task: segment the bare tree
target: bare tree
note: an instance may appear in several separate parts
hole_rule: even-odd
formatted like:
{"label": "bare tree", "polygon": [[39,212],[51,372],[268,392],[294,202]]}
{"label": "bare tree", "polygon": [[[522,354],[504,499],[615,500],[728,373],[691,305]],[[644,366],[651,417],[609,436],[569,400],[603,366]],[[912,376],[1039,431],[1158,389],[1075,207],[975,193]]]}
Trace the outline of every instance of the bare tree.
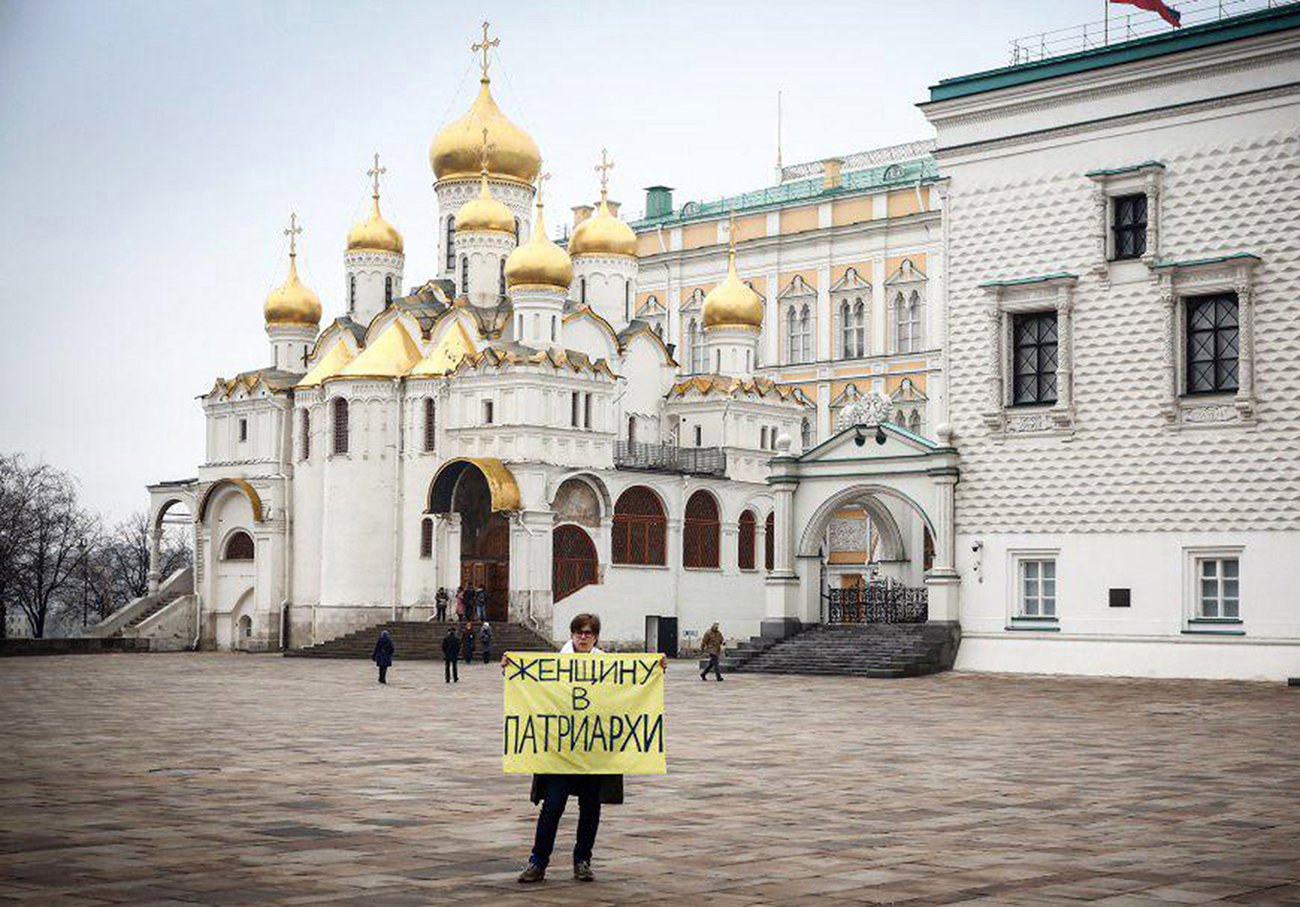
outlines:
{"label": "bare tree", "polygon": [[13,548],[7,581],[12,587],[12,596],[26,617],[34,637],[43,638],[52,612],[68,604],[78,572],[86,569],[86,559],[94,544],[98,520],[80,506],[75,482],[68,474],[43,464],[28,467],[20,457],[14,457],[11,511],[14,521],[5,525],[7,533],[13,535]]}
{"label": "bare tree", "polygon": [[[150,529],[147,513],[138,511],[116,525],[104,539],[97,554],[96,561],[100,573],[107,582],[107,591],[113,607],[119,607],[148,592]],[[164,528],[160,552],[160,573],[163,578],[192,562],[183,526]]]}
{"label": "bare tree", "polygon": [[18,540],[23,534],[23,520],[26,514],[23,494],[25,466],[20,455],[0,454],[0,639],[8,635],[9,599],[16,589]]}

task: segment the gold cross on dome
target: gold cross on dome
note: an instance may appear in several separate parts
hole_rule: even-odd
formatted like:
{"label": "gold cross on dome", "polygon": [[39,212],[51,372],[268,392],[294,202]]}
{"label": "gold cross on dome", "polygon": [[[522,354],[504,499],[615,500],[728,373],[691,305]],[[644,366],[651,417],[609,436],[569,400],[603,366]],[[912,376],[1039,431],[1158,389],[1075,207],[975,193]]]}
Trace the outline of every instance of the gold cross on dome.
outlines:
{"label": "gold cross on dome", "polygon": [[380,166],[379,157],[377,151],[374,155],[374,164],[373,168],[367,171],[367,175],[373,178],[373,194],[375,198],[379,198],[379,177],[386,173],[386,168]]}
{"label": "gold cross on dome", "polygon": [[485,174],[488,170],[488,165],[491,152],[495,149],[495,145],[488,142],[489,131],[486,127],[482,129],[482,144],[480,153],[481,171]]}
{"label": "gold cross on dome", "polygon": [[602,147],[601,156],[601,163],[594,168],[600,175],[602,196],[607,195],[608,181],[608,171],[614,168],[614,162],[608,158],[607,150]]}
{"label": "gold cross on dome", "polygon": [[303,232],[302,228],[296,225],[296,213],[291,213],[290,226],[282,232],[290,238],[290,256],[296,256],[296,236]]}
{"label": "gold cross on dome", "polygon": [[482,25],[483,35],[483,39],[482,43],[476,43],[472,46],[472,50],[476,52],[481,51],[483,57],[481,66],[483,80],[488,80],[489,58],[490,49],[499,45],[499,38],[494,38],[489,41],[488,37],[489,23],[485,20]]}
{"label": "gold cross on dome", "polygon": [[539,163],[539,174],[537,178],[536,194],[538,207],[540,207],[542,203],[543,187],[545,181],[551,179],[551,174],[544,172],[540,172],[540,161]]}

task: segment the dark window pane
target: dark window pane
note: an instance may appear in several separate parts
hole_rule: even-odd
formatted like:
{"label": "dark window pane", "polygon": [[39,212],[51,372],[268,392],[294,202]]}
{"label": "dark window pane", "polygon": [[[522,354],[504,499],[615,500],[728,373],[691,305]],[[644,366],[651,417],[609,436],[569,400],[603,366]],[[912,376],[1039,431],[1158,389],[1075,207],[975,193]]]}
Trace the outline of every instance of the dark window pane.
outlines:
{"label": "dark window pane", "polygon": [[1016,405],[1054,403],[1056,399],[1057,345],[1057,317],[1055,311],[1017,314],[1013,316],[1012,333],[1014,340],[1012,390],[1012,403]]}
{"label": "dark window pane", "polygon": [[1236,295],[1231,293],[1216,296],[1187,299],[1185,311],[1187,330],[1185,341],[1187,382],[1186,392],[1194,393],[1235,392],[1238,387],[1239,336],[1237,302]]}

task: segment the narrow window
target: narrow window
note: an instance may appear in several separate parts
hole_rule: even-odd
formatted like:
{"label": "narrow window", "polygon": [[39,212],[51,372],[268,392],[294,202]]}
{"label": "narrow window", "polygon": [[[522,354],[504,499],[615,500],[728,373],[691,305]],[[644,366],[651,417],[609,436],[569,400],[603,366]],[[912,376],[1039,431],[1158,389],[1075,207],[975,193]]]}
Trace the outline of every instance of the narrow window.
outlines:
{"label": "narrow window", "polygon": [[809,450],[812,446],[812,427],[809,418],[804,418],[801,423],[801,443],[803,451]]}
{"label": "narrow window", "polygon": [[698,425],[694,427],[695,447],[702,447],[702,427]]}
{"label": "narrow window", "polygon": [[246,418],[240,418],[238,431],[239,435],[239,442],[246,442],[248,438],[248,423]]}
{"label": "narrow window", "polygon": [[851,322],[851,309],[847,300],[840,305],[840,320],[842,336],[841,343],[841,358],[854,358],[853,336],[853,326]]}
{"label": "narrow window", "polygon": [[765,522],[764,539],[764,563],[766,571],[772,571],[774,568],[774,558],[775,536],[774,512],[768,514]]}
{"label": "narrow window", "polygon": [[1239,342],[1238,302],[1234,293],[1189,299],[1186,304],[1186,391],[1191,394],[1235,392],[1238,388]]}
{"label": "narrow window", "polygon": [[514,221],[514,228],[513,232],[515,244],[518,247],[520,240],[520,234],[521,222],[519,218],[515,216]]}
{"label": "narrow window", "polygon": [[866,356],[867,352],[865,344],[865,306],[861,298],[856,298],[853,309],[853,330],[855,355],[859,357]]}
{"label": "narrow window", "polygon": [[738,524],[738,554],[737,561],[739,569],[746,570],[751,570],[755,568],[756,517],[751,510],[745,510],[740,516]]}
{"label": "narrow window", "polygon": [[575,391],[571,393],[571,427],[578,427],[580,423],[579,416],[580,401],[578,392]]}
{"label": "narrow window", "polygon": [[1020,560],[1020,616],[1031,617],[1051,617],[1056,615],[1056,581],[1054,560]]}
{"label": "narrow window", "polygon": [[341,398],[336,398],[333,402],[333,454],[347,454],[349,447],[349,425],[348,400]]}
{"label": "narrow window", "polygon": [[584,427],[589,430],[592,426],[592,394],[587,392],[584,396]]}
{"label": "narrow window", "polygon": [[797,325],[797,313],[792,305],[787,311],[787,336],[786,359],[786,363],[792,363],[797,361],[798,342]]}
{"label": "narrow window", "polygon": [[445,255],[445,268],[447,272],[454,272],[456,258],[454,245],[455,223],[454,215],[447,217],[446,224]]}
{"label": "narrow window", "polygon": [[499,295],[504,296],[507,292],[505,272],[505,259],[501,259],[499,263]]}
{"label": "narrow window", "polygon": [[722,352],[720,349],[715,351],[715,360],[714,369],[715,373],[722,374]]}
{"label": "narrow window", "polygon": [[628,423],[627,435],[629,447],[636,443],[636,416],[628,416]]}
{"label": "narrow window", "polygon": [[805,303],[801,309],[800,318],[801,346],[800,351],[801,355],[800,362],[808,362],[812,360],[811,308]]}
{"label": "narrow window", "polygon": [[540,340],[541,335],[540,324],[540,315],[537,313],[533,313],[532,318],[532,339]]}
{"label": "narrow window", "polygon": [[1112,202],[1113,214],[1113,244],[1115,260],[1133,259],[1142,257],[1146,250],[1147,208],[1147,198],[1144,193],[1115,197]]}
{"label": "narrow window", "polygon": [[587,285],[586,278],[580,278],[580,301],[583,305],[587,303]]}
{"label": "narrow window", "polygon": [[760,432],[760,449],[766,450],[768,446],[768,437],[767,433],[768,431],[766,426],[762,426]]}
{"label": "narrow window", "polygon": [[1015,314],[1012,321],[1014,366],[1013,370],[1012,405],[1051,404],[1057,401],[1057,363],[1058,345],[1057,312],[1049,311]]}
{"label": "narrow window", "polygon": [[431,398],[424,398],[424,419],[423,448],[424,452],[434,452],[436,444],[436,414],[435,401]]}
{"label": "narrow window", "polygon": [[421,521],[420,553],[420,557],[426,559],[432,557],[433,537],[433,520],[426,518]]}
{"label": "narrow window", "polygon": [[461,261],[461,294],[467,296],[469,293],[469,268],[467,256],[462,256]]}
{"label": "narrow window", "polygon": [[385,278],[385,304],[387,305],[391,304],[393,297],[393,279],[391,275],[387,275]]}
{"label": "narrow window", "polygon": [[557,336],[557,317],[553,315],[551,316],[550,331],[550,338],[551,342],[556,342]]}
{"label": "narrow window", "polygon": [[301,458],[304,462],[310,459],[311,449],[311,434],[310,413],[308,409],[303,409],[301,413],[301,433],[302,437],[301,452]]}
{"label": "narrow window", "polygon": [[1238,619],[1240,615],[1239,574],[1239,559],[1233,558],[1198,558],[1197,616],[1201,618]]}
{"label": "narrow window", "polygon": [[349,278],[348,301],[348,308],[349,314],[353,313],[355,309],[356,283],[356,275],[350,275]]}
{"label": "narrow window", "polygon": [[907,309],[906,301],[902,293],[898,293],[895,298],[894,306],[895,322],[895,351],[902,353],[911,352],[913,348],[910,330],[911,324]]}
{"label": "narrow window", "polygon": [[631,320],[630,279],[625,282],[625,298],[624,302],[625,314],[624,318],[625,322]]}
{"label": "narrow window", "polygon": [[483,400],[483,424],[488,425],[494,424],[494,402],[489,399]]}

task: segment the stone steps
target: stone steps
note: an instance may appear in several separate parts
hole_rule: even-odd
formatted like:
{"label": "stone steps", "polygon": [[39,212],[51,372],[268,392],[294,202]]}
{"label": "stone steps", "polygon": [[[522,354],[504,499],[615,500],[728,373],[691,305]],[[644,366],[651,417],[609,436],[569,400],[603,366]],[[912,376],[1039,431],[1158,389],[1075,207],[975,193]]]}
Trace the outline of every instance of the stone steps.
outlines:
{"label": "stone steps", "polygon": [[[349,633],[341,637],[311,646],[288,650],[284,654],[289,657],[340,658],[371,659],[380,631],[387,629],[394,642],[396,660],[443,660],[441,645],[449,627],[462,629],[465,624],[451,621],[389,621]],[[520,623],[490,622],[493,630],[492,652],[495,659],[506,651],[555,651],[556,646]],[[475,658],[481,658],[481,649],[476,646]]]}
{"label": "stone steps", "polygon": [[956,624],[928,624],[871,624],[815,626],[779,641],[757,637],[726,650],[720,660],[723,669],[741,672],[893,678],[925,675],[951,669],[961,634]]}
{"label": "stone steps", "polygon": [[135,627],[159,612],[178,599],[190,593],[182,590],[176,590],[157,597],[155,601],[130,619],[117,631],[120,636],[123,630]]}

